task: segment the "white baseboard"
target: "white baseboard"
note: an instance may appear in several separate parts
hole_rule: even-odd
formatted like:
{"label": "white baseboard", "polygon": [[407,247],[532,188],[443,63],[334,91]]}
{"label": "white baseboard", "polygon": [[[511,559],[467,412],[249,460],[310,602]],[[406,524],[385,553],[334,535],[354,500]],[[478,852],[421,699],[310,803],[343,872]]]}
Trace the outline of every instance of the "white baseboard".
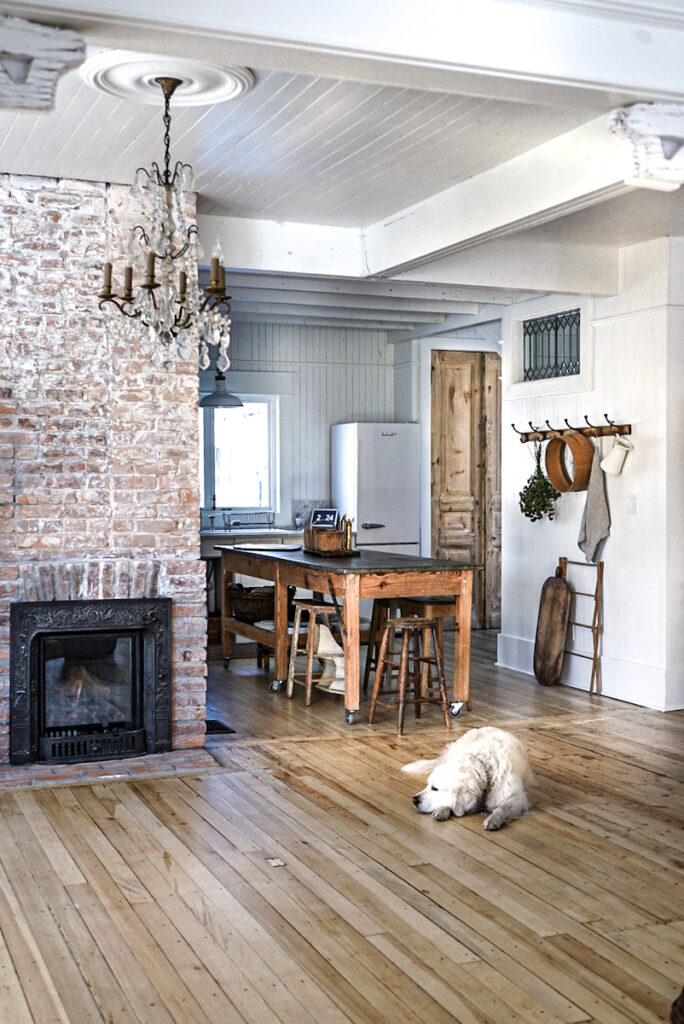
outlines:
{"label": "white baseboard", "polygon": [[534,643],[523,638],[499,633],[497,639],[497,666],[533,675]]}
{"label": "white baseboard", "polygon": [[[640,706],[661,711],[680,710],[684,708],[684,673],[667,673],[665,669],[602,656],[600,660],[601,695]],[[498,666],[533,676],[534,641],[501,633],[498,637],[497,662]],[[564,660],[562,684],[589,692],[591,676],[591,660],[566,655]]]}

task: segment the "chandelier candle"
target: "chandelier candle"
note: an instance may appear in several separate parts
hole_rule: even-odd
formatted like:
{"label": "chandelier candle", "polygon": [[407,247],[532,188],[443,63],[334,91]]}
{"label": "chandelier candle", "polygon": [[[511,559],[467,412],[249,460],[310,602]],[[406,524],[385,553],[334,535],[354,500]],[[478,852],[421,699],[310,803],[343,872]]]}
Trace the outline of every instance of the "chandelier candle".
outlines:
{"label": "chandelier candle", "polygon": [[[112,262],[104,262],[103,285],[99,298],[106,324],[127,352],[134,337],[141,334],[140,345],[155,365],[168,370],[177,358],[186,360],[188,345],[199,342],[199,367],[206,370],[210,365],[209,346],[216,347],[216,370],[221,373],[229,367],[227,351],[230,340],[230,307],[226,290],[226,277],[218,245],[211,257],[211,283],[202,290],[197,283],[197,263],[202,255],[196,225],[186,223],[184,208],[187,194],[194,188],[192,167],[179,161],[170,169],[170,99],[183,80],[160,76],[154,80],[161,88],[164,99],[164,157],[163,170],[155,161],[150,169],[138,168],[131,195],[149,200],[152,206],[149,226],[135,225],[128,246],[130,262],[124,269],[124,292],[119,296],[112,288]],[[144,256],[145,269],[142,282],[136,291],[133,287],[134,269],[142,270]]]}

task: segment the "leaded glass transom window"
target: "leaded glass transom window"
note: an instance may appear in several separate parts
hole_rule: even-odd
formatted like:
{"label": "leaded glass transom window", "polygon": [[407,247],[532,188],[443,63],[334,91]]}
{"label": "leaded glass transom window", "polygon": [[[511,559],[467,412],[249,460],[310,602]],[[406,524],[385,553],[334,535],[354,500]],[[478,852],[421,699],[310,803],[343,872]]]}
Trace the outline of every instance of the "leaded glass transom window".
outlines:
{"label": "leaded glass transom window", "polygon": [[575,309],[523,321],[524,360],[523,373],[523,381],[545,379],[580,374],[580,352],[579,345],[580,323],[580,309]]}

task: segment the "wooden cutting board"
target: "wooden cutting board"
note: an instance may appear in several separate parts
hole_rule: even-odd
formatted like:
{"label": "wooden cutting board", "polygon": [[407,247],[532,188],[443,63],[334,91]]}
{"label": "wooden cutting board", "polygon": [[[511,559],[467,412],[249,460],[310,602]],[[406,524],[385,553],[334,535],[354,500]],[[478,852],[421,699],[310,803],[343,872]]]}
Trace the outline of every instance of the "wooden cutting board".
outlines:
{"label": "wooden cutting board", "polygon": [[534,651],[534,674],[540,684],[547,686],[560,684],[570,611],[572,592],[567,581],[557,576],[547,578],[542,586]]}

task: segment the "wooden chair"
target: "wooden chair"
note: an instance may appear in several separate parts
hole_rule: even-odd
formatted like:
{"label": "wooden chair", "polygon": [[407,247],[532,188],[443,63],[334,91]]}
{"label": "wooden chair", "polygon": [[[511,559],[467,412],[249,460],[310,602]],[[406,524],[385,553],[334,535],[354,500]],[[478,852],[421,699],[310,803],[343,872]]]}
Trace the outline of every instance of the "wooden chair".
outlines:
{"label": "wooden chair", "polygon": [[[446,728],[450,730],[450,717],[441,650],[437,638],[437,620],[414,617],[389,617],[385,622],[378,656],[368,721],[372,724],[377,705],[397,710],[397,735],[401,736],[403,732],[406,704],[414,704],[416,717],[422,714],[423,704],[438,703],[443,711]],[[396,671],[396,689],[388,687],[380,697],[380,688],[388,665]],[[391,653],[394,635],[401,632],[401,646],[397,661],[397,652]],[[412,684],[414,695],[411,699],[407,693]],[[392,702],[388,701],[392,697],[397,699]]]}

